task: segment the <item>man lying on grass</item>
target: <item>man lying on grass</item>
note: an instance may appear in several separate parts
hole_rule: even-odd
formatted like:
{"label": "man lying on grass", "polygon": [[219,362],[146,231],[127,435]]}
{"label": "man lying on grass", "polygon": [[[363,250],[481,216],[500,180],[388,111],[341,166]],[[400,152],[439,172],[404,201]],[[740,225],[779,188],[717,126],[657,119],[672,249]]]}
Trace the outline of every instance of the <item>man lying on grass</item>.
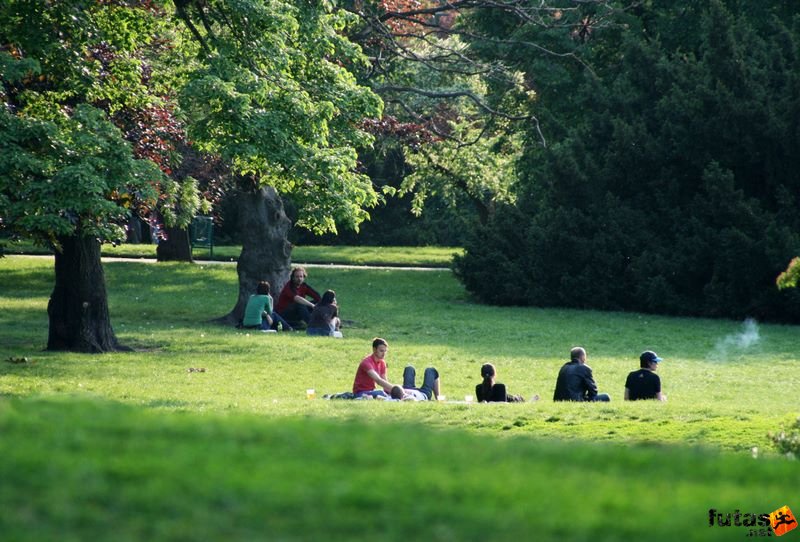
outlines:
{"label": "man lying on grass", "polygon": [[403,386],[392,386],[390,394],[392,400],[402,400],[425,401],[434,399],[438,400],[440,392],[440,381],[438,371],[434,368],[430,367],[425,369],[423,383],[420,388],[415,388],[415,378],[416,374],[414,366],[408,366],[404,369]]}

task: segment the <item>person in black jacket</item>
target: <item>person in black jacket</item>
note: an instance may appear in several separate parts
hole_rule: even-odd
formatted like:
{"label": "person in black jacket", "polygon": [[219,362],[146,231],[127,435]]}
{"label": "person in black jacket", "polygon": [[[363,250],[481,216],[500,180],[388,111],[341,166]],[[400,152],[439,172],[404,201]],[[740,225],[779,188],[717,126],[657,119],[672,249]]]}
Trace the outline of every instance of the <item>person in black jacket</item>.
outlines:
{"label": "person in black jacket", "polygon": [[553,399],[555,401],[610,401],[610,397],[606,394],[598,394],[598,389],[593,377],[591,368],[586,363],[587,356],[584,347],[573,347],[570,353],[571,360],[562,366],[559,372]]}

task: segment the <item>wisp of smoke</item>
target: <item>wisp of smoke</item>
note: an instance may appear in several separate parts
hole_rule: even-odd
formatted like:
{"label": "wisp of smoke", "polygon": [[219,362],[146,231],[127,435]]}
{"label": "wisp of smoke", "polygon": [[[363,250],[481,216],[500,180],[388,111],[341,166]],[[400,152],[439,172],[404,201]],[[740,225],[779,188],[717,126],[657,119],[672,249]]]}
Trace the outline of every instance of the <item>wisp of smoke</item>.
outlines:
{"label": "wisp of smoke", "polygon": [[730,353],[739,353],[757,344],[760,340],[759,328],[757,323],[753,318],[749,318],[744,321],[741,331],[737,333],[728,335],[717,342],[710,358],[725,361]]}

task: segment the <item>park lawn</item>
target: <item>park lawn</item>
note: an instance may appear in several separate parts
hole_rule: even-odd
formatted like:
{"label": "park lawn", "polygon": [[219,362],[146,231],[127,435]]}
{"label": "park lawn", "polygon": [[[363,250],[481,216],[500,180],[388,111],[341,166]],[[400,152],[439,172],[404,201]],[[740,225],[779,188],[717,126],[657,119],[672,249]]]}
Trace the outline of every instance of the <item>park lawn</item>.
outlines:
{"label": "park lawn", "polygon": [[[346,246],[296,246],[292,250],[292,259],[295,264],[338,265],[358,265],[412,267],[449,267],[454,255],[463,253],[462,249],[455,247],[391,247],[369,246],[358,247]],[[115,246],[106,244],[102,246],[102,256],[145,259],[156,257],[156,244],[123,244]],[[230,262],[238,260],[242,246],[222,246],[214,246],[213,251],[206,248],[195,247],[192,256],[199,261],[209,260]],[[49,249],[38,247],[27,241],[5,241],[7,251],[12,254],[50,254]]]}
{"label": "park lawn", "polygon": [[[549,309],[487,307],[473,304],[449,271],[430,271],[312,268],[308,281],[318,289],[335,288],[347,323],[342,340],[283,334],[250,333],[209,323],[232,307],[238,289],[234,265],[105,263],[112,321],[120,339],[136,351],[95,356],[43,351],[47,335],[46,303],[52,284],[51,260],[17,256],[0,259],[0,425],[3,480],[13,480],[0,498],[0,526],[12,525],[19,540],[48,539],[46,529],[66,529],[76,541],[92,538],[133,510],[118,539],[190,540],[193,528],[229,539],[304,540],[341,539],[363,527],[380,540],[408,539],[401,531],[430,521],[434,540],[479,540],[496,527],[503,536],[581,539],[589,538],[730,539],[733,528],[708,527],[708,509],[763,513],[793,502],[797,464],[774,456],[768,435],[798,416],[797,327],[759,324],[756,342],[742,322]],[[405,364],[439,367],[448,402],[421,404],[306,400],[306,388],[321,394],[348,390],[357,364],[376,335],[389,339],[389,379],[399,377]],[[571,345],[585,345],[600,388],[615,399],[609,405],[557,404],[550,402],[555,376]],[[626,373],[638,367],[638,353],[650,347],[665,359],[660,371],[668,404],[620,402]],[[479,405],[462,402],[478,382],[480,363],[492,361],[511,392],[543,399],[523,404]],[[40,525],[42,536],[23,537],[32,523]],[[28,363],[4,363],[8,357],[28,357]],[[7,510],[27,500],[19,514]],[[364,519],[363,509],[374,510],[375,518]],[[155,508],[157,499],[167,500],[167,508]],[[657,507],[642,507],[656,497]]]}
{"label": "park lawn", "polygon": [[[750,528],[709,526],[708,519],[711,507],[725,514],[764,514],[796,501],[796,463],[785,460],[754,460],[743,455],[673,446],[625,446],[545,439],[522,435],[501,439],[414,422],[404,423],[354,419],[341,421],[319,416],[272,417],[246,413],[232,414],[164,411],[71,395],[0,400],[0,480],[0,525],[6,541],[149,540],[291,541],[372,539],[389,541],[578,540],[729,540],[747,536]],[[419,405],[358,403],[358,408],[389,411],[415,408]]]}

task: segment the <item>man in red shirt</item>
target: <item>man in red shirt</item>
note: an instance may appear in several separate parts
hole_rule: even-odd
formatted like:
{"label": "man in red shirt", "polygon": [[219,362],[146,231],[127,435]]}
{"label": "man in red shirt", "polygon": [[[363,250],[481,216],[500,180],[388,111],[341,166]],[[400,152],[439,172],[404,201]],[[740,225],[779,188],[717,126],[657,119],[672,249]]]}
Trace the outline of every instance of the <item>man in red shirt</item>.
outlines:
{"label": "man in red shirt", "polygon": [[[303,267],[294,267],[291,273],[290,279],[284,286],[279,296],[276,306],[275,311],[288,322],[293,328],[306,328],[309,321],[311,312],[315,306],[314,303],[319,302],[321,298],[320,294],[304,282],[308,274]],[[313,301],[313,303],[306,298],[310,297]]]}
{"label": "man in red shirt", "polygon": [[[386,340],[382,338],[375,338],[372,343],[373,353],[362,360],[359,365],[355,377],[353,387],[353,392],[356,398],[364,396],[380,397],[387,398],[393,386],[386,378],[386,364],[384,360],[388,349],[388,344]],[[376,384],[383,389],[375,389]]]}

